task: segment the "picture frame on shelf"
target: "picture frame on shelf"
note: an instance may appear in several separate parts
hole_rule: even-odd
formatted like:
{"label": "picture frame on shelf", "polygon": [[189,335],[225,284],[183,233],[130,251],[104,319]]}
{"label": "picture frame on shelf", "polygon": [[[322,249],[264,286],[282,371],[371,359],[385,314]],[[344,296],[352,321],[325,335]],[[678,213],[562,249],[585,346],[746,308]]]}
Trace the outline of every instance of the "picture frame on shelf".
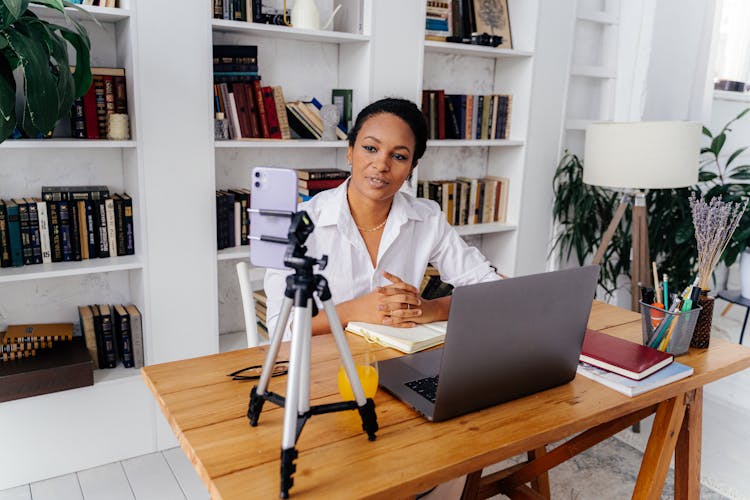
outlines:
{"label": "picture frame on shelf", "polygon": [[474,14],[477,33],[486,33],[492,36],[502,36],[502,41],[498,48],[509,49],[513,49],[509,14],[507,0],[473,0]]}

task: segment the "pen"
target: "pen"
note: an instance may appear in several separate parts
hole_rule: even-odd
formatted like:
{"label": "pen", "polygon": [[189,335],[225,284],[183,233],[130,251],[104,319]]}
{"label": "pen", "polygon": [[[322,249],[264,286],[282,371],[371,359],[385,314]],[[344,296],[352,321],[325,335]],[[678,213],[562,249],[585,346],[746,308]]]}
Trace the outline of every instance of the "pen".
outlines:
{"label": "pen", "polygon": [[663,299],[662,301],[666,310],[669,306],[668,279],[668,277],[666,273],[665,272],[663,275]]}

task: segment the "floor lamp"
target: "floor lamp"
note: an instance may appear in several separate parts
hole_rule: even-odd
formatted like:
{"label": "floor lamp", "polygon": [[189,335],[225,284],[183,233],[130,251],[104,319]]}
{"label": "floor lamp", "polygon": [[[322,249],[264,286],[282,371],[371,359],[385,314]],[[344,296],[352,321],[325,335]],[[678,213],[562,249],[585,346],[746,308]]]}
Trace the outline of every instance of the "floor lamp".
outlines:
{"label": "floor lamp", "polygon": [[648,239],[646,196],[647,190],[684,187],[697,184],[701,127],[698,122],[662,122],[596,123],[587,127],[586,134],[583,175],[583,183],[611,188],[622,191],[623,195],[611,222],[604,234],[593,261],[594,265],[600,263],[616,229],[629,206],[632,207],[631,306],[634,311],[639,311],[639,295],[638,285],[651,286],[651,276]]}

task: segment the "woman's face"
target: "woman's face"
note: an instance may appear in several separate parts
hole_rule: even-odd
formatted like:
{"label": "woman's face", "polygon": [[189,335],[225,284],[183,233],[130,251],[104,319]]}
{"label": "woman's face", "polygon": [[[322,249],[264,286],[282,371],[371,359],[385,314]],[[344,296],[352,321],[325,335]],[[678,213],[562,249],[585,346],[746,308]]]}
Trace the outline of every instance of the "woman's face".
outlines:
{"label": "woman's face", "polygon": [[348,148],[347,158],[352,166],[352,173],[349,190],[372,201],[390,200],[400,188],[411,172],[415,147],[415,137],[408,124],[396,115],[389,113],[378,113],[370,117],[362,124],[353,147]]}

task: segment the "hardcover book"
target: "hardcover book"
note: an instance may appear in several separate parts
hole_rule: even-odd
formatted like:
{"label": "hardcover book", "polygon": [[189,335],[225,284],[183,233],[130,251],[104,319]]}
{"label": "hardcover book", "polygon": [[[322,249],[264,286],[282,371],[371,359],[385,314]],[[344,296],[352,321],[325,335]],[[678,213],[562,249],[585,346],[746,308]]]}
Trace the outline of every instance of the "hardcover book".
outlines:
{"label": "hardcover book", "polygon": [[634,380],[596,367],[582,362],[578,364],[577,373],[587,378],[591,379],[623,394],[632,397],[668,384],[689,376],[693,374],[693,368],[678,362],[673,362],[668,366],[645,378],[640,380]]}
{"label": "hardcover book", "polygon": [[645,346],[609,335],[595,330],[587,329],[579,360],[589,364],[635,380],[640,380],[658,371],[673,362],[673,355]]}
{"label": "hardcover book", "polygon": [[359,335],[370,341],[375,342],[386,347],[393,348],[407,354],[417,352],[440,344],[444,342],[447,326],[447,320],[419,325],[412,328],[399,328],[382,325],[359,322],[349,322],[346,327],[346,331]]}
{"label": "hardcover book", "polygon": [[73,337],[73,323],[50,323],[48,324],[32,324],[8,325],[7,331],[0,336],[0,344],[16,344],[26,342],[71,340]]}
{"label": "hardcover book", "polygon": [[130,319],[130,327],[132,344],[134,368],[140,368],[144,366],[144,354],[143,343],[142,324],[141,313],[135,305],[130,304],[125,307]]}
{"label": "hardcover book", "polygon": [[93,309],[89,306],[79,306],[78,308],[81,331],[83,335],[86,347],[93,364],[93,369],[99,369],[99,359]]}

